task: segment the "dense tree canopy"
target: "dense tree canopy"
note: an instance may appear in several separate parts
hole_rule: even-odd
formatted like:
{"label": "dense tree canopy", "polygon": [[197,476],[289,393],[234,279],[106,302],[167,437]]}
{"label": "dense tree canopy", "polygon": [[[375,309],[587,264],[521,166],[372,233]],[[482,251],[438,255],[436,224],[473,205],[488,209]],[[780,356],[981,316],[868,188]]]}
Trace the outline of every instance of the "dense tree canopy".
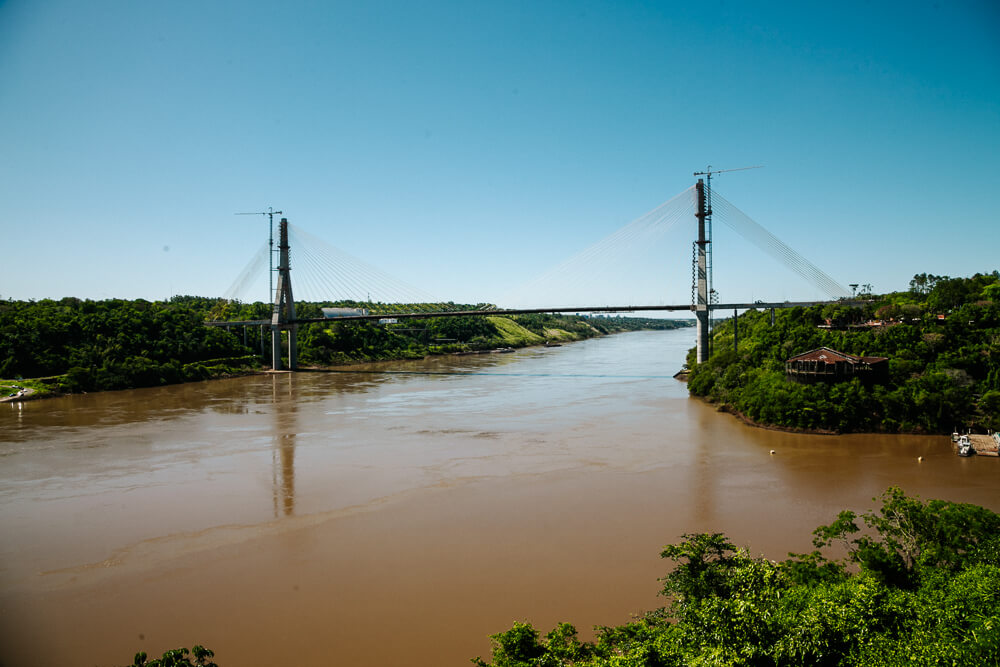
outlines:
{"label": "dense tree canopy", "polygon": [[129,667],[218,667],[216,663],[211,660],[214,656],[214,651],[196,644],[189,653],[188,648],[181,648],[169,650],[163,653],[161,657],[150,660],[145,652],[140,652],[135,655],[133,662]]}
{"label": "dense tree canopy", "polygon": [[511,629],[493,636],[492,661],[474,660],[481,667],[617,666],[639,667],[751,665],[790,666],[835,665],[869,667],[904,665],[993,665],[1000,660],[1000,515],[978,506],[935,500],[925,502],[905,496],[899,489],[890,489],[881,497],[882,508],[859,515],[844,511],[833,524],[817,528],[814,542],[820,549],[837,540],[847,547],[846,558],[831,561],[819,550],[777,562],[738,549],[722,534],[685,534],[682,542],[667,546],[661,555],[674,563],[662,583],[670,604],[622,626],[598,628],[596,642],[581,642],[573,625],[562,623],[543,637],[529,623],[515,623]]}
{"label": "dense tree canopy", "polygon": [[[0,379],[53,377],[49,387],[69,392],[149,386],[207,378],[258,367],[269,352],[269,334],[254,328],[243,339],[242,330],[203,326],[206,320],[239,321],[265,321],[271,318],[272,305],[179,295],[166,302],[112,300],[96,301],[74,299],[0,302]],[[387,324],[362,321],[327,321],[301,325],[298,334],[300,364],[331,365],[382,360],[418,358],[431,354],[475,351],[581,339],[625,330],[674,328],[690,322],[640,318],[525,315],[512,317],[478,316],[416,319]],[[322,303],[296,303],[298,318],[320,318],[324,306],[363,308],[373,313],[485,309],[488,304],[377,304],[345,301]]]}
{"label": "dense tree canopy", "polygon": [[[715,330],[712,356],[704,363],[692,368],[689,383],[690,393],[722,403],[756,421],[792,427],[838,431],[949,432],[956,428],[1000,429],[1000,298],[1000,274],[996,272],[965,278],[915,276],[912,291],[883,295],[861,309],[835,305],[779,310],[773,327],[768,312],[748,311],[738,318],[739,350],[733,350],[733,321],[720,322]],[[787,358],[823,346],[858,356],[889,357],[889,377],[887,383],[868,387],[856,380],[844,383],[803,385],[788,381],[783,367]],[[882,326],[865,327],[861,323],[877,318]],[[829,320],[830,328],[818,327]]]}
{"label": "dense tree canopy", "polygon": [[221,329],[204,327],[204,310],[180,297],[170,303],[116,300],[94,301],[75,299],[0,302],[0,377],[38,377],[64,375],[62,387],[72,391],[83,391],[156,385],[205,378],[212,374],[212,366],[230,364],[238,367],[253,361],[252,354],[235,336]]}
{"label": "dense tree canopy", "polygon": [[[433,354],[482,351],[505,347],[517,347],[548,342],[579,340],[617,332],[641,329],[668,329],[691,325],[688,321],[625,317],[585,317],[574,315],[533,314],[510,316],[468,316],[410,319],[386,325],[373,322],[337,321],[307,324],[299,328],[299,353],[301,362],[324,365],[395,359],[418,358]],[[323,306],[364,308],[374,313],[384,309],[385,304],[367,304],[355,302],[334,302]],[[393,304],[392,308],[405,312],[418,312],[440,306],[436,304]],[[444,304],[456,310],[481,309],[484,305]],[[316,313],[299,315],[303,317],[317,317],[321,311],[318,304],[306,304]]]}

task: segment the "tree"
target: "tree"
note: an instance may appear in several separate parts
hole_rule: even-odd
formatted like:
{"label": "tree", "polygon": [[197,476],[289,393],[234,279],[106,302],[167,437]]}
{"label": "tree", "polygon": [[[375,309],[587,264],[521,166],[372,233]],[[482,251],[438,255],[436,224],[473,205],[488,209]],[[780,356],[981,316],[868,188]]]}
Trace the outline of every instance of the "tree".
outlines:
{"label": "tree", "polygon": [[938,281],[948,279],[948,276],[938,276],[931,274],[921,273],[915,275],[909,284],[911,292],[918,295],[926,295],[934,288]]}
{"label": "tree", "polygon": [[727,593],[728,574],[735,563],[735,547],[722,533],[700,534],[684,534],[682,542],[664,547],[660,556],[674,561],[675,566],[671,573],[662,579],[664,584],[660,594],[672,597],[681,605],[698,601],[711,596],[721,596]]}
{"label": "tree", "polygon": [[[892,487],[881,495],[882,506],[879,510],[866,512],[859,516],[851,511],[841,512],[836,521],[828,526],[821,526],[814,531],[814,545],[821,548],[840,540],[848,549],[848,559],[890,585],[906,588],[918,585],[923,577],[944,572],[956,572],[982,559],[983,555],[1000,545],[1000,515],[982,507],[939,500],[923,502],[916,498],[907,497],[899,487]],[[859,518],[867,530],[858,525]]]}
{"label": "tree", "polygon": [[661,555],[675,562],[662,591],[674,598],[673,603],[620,626],[598,628],[597,643],[578,642],[574,626],[562,622],[543,638],[529,623],[515,623],[511,630],[493,636],[493,661],[473,660],[480,667],[679,667],[683,665],[811,666],[1000,665],[1000,516],[981,507],[938,500],[923,502],[891,487],[882,496],[881,509],[860,514],[843,511],[831,525],[817,528],[816,543],[822,547],[843,539],[855,568],[824,558],[820,550],[779,563],[738,550],[722,533],[684,535],[681,542],[665,547]]}
{"label": "tree", "polygon": [[146,652],[139,652],[135,656],[131,667],[218,667],[217,663],[210,661],[214,656],[214,652],[199,645],[195,645],[189,653],[188,648],[181,648],[165,651],[161,657],[148,662]]}
{"label": "tree", "polygon": [[516,621],[511,629],[491,636],[492,644],[492,662],[488,663],[477,657],[471,661],[479,667],[556,667],[573,664],[591,657],[595,651],[592,643],[581,643],[577,638],[577,630],[571,624],[561,623],[548,633],[544,640],[540,640],[539,633],[530,623]]}
{"label": "tree", "polygon": [[1000,301],[1000,282],[996,282],[985,286],[980,294],[980,298],[995,302]]}
{"label": "tree", "polygon": [[[990,391],[1000,391],[1000,302],[983,298],[1000,290],[1000,272],[961,278],[917,274],[913,286],[927,293],[894,293],[855,309],[852,316],[838,304],[780,311],[773,327],[767,314],[748,311],[739,317],[741,340],[739,354],[731,350],[731,322],[720,322],[716,328],[713,354],[702,364],[690,364],[689,393],[729,406],[758,422],[801,428],[846,432],[864,430],[950,433],[957,425],[982,430],[1000,428]],[[790,356],[823,346],[858,356],[889,357],[889,374],[885,384],[853,386],[849,383],[801,386],[787,380],[783,364]],[[876,315],[898,319],[873,329],[828,330],[817,327],[825,317],[844,322],[854,317],[859,321]]]}

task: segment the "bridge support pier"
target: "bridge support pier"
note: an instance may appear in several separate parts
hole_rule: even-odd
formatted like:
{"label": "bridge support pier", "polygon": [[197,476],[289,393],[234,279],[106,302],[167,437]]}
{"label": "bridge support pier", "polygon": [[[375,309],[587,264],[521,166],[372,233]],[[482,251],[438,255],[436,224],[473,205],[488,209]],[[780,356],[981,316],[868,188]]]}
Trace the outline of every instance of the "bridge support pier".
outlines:
{"label": "bridge support pier", "polygon": [[710,341],[709,332],[710,327],[709,322],[709,314],[707,309],[696,311],[696,359],[698,364],[702,363],[708,359],[709,355],[709,345]]}
{"label": "bridge support pier", "polygon": [[274,298],[271,325],[271,343],[272,369],[279,370],[283,368],[282,357],[282,331],[288,331],[288,365],[291,370],[297,369],[297,324],[293,324],[296,317],[290,277],[288,230],[288,222],[286,218],[282,218],[280,222],[278,278]]}
{"label": "bridge support pier", "polygon": [[736,308],[733,311],[733,334],[734,338],[733,347],[734,352],[738,352],[739,333],[738,326],[738,314]]}
{"label": "bridge support pier", "polygon": [[281,329],[277,326],[272,325],[271,330],[271,365],[273,370],[279,370],[283,368],[282,357],[282,342]]}
{"label": "bridge support pier", "polygon": [[288,331],[288,365],[289,369],[293,370],[297,369],[297,339],[296,324],[276,327],[272,326],[271,333],[271,352],[272,368],[275,370],[281,370],[284,365],[282,357],[283,347],[284,349],[282,331]]}

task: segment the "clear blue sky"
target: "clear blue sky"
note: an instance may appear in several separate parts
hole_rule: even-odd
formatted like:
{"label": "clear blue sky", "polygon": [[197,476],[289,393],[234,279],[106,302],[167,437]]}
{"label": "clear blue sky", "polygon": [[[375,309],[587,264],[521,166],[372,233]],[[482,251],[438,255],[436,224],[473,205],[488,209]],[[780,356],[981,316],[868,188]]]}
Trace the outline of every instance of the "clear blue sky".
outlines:
{"label": "clear blue sky", "polygon": [[[222,295],[266,238],[266,219],[232,215],[273,206],[309,232],[427,292],[458,301],[490,301],[581,250],[692,185],[695,170],[764,164],[766,168],[719,176],[716,191],[842,283],[872,283],[877,291],[903,289],[916,271],[961,276],[1000,268],[1000,8],[996,1],[759,3],[751,2],[188,2],[0,0],[0,212],[2,298],[112,297],[162,299],[171,294]],[[815,298],[816,290],[721,226],[716,226],[716,285],[724,300]],[[641,254],[644,277],[602,278],[602,287],[627,301],[688,301],[693,217],[689,225]],[[538,295],[565,304],[577,294]]]}

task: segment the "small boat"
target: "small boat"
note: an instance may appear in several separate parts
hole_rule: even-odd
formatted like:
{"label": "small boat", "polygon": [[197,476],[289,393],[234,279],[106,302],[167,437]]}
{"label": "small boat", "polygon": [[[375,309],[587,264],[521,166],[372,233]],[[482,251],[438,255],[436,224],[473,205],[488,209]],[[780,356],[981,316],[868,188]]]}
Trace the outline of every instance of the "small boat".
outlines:
{"label": "small boat", "polygon": [[959,436],[957,443],[957,456],[966,457],[972,456],[975,452],[968,435],[963,434]]}

